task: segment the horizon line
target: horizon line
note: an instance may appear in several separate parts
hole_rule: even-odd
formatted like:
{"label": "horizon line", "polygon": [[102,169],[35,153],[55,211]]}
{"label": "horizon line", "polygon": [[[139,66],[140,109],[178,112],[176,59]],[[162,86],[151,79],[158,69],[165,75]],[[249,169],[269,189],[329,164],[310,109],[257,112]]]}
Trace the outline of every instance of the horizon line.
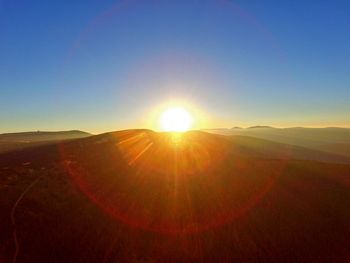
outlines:
{"label": "horizon line", "polygon": [[[229,128],[227,127],[208,128],[194,129],[190,129],[187,131],[192,131],[221,130],[244,129],[257,129],[261,128],[262,129],[266,128],[277,129],[297,129],[295,128],[306,129],[350,129],[350,126],[316,126],[318,127],[312,126],[295,126],[279,127],[267,125],[255,125],[253,126],[234,126]],[[109,130],[98,132],[92,132],[88,130],[78,129],[67,129],[59,130],[47,129],[39,130],[41,129],[35,130],[18,130],[1,132],[0,135],[19,133],[52,132],[83,132],[88,133],[92,135],[96,135],[106,133],[119,131],[132,130],[148,130],[156,132],[163,132],[165,131],[155,129],[147,128],[120,128],[122,129]]]}

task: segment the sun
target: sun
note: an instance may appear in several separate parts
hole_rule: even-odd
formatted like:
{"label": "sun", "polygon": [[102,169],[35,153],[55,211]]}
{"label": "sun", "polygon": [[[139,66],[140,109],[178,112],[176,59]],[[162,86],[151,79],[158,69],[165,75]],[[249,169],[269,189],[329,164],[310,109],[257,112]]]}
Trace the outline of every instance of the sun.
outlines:
{"label": "sun", "polygon": [[162,114],[160,119],[160,123],[161,129],[165,131],[180,132],[184,132],[190,129],[193,123],[193,119],[190,113],[185,109],[181,107],[173,107],[165,110]]}

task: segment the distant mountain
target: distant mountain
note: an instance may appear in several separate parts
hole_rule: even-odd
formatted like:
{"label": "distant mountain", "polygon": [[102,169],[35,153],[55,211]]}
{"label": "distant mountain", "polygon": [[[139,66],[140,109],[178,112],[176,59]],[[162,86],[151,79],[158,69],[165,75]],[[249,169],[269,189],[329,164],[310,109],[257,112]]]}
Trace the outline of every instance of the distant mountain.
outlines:
{"label": "distant mountain", "polygon": [[15,249],[14,232],[17,236],[18,262],[83,262],[87,263],[104,262],[335,262],[348,262],[350,245],[350,179],[350,164],[311,161],[310,156],[332,159],[334,156],[298,147],[245,136],[225,136],[194,131],[185,133],[180,136],[169,133],[158,133],[147,130],[128,130],[66,141],[55,142],[48,145],[0,154],[0,257],[3,262],[12,262]]}
{"label": "distant mountain", "polygon": [[54,141],[58,141],[72,139],[82,138],[87,137],[92,135],[89,133],[77,130],[73,130],[69,131],[62,131],[50,132],[44,131],[28,132],[10,133],[6,133],[0,134],[0,153],[9,151],[31,147],[51,143]]}
{"label": "distant mountain", "polygon": [[246,128],[248,129],[271,129],[274,127],[268,126],[252,126],[250,127]]}

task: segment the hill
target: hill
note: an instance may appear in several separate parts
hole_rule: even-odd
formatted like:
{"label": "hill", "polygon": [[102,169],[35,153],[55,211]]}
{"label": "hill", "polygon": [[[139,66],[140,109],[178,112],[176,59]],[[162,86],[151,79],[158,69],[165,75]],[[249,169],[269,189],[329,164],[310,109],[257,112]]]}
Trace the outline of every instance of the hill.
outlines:
{"label": "hill", "polygon": [[238,135],[247,136],[288,144],[300,146],[323,151],[335,154],[350,156],[350,129],[346,128],[337,128],[333,127],[327,128],[305,128],[301,127],[289,128],[276,128],[265,126],[254,126],[253,128],[239,129],[216,129],[206,130],[207,132],[225,135]]}
{"label": "hill", "polygon": [[68,131],[48,132],[44,131],[30,132],[10,133],[6,133],[0,134],[0,153],[16,150],[33,147],[34,146],[44,145],[56,141],[72,139],[81,138],[92,136],[89,133],[77,130],[71,130],[73,131]]}
{"label": "hill", "polygon": [[[269,155],[256,150],[259,144],[271,143],[244,137],[231,137],[198,132],[189,132],[179,135],[141,130],[128,130],[62,142],[0,155],[0,224],[3,230],[0,239],[0,256],[7,262],[11,262],[14,254],[13,230],[16,229],[18,240],[18,262],[249,262],[348,262],[350,245],[350,190],[350,165],[279,157],[280,145],[275,143]],[[18,197],[31,186],[17,206],[14,213],[15,223],[11,222],[11,213]]]}
{"label": "hill", "polygon": [[350,164],[350,157],[345,156],[337,153],[330,153],[324,149],[320,150],[310,149],[305,147],[297,146],[289,144],[285,144],[263,139],[248,136],[234,135],[227,138],[233,142],[232,149],[235,153],[242,156],[251,157],[267,158],[274,159],[282,159],[286,160],[290,159],[297,160],[309,160],[325,162],[346,163]]}

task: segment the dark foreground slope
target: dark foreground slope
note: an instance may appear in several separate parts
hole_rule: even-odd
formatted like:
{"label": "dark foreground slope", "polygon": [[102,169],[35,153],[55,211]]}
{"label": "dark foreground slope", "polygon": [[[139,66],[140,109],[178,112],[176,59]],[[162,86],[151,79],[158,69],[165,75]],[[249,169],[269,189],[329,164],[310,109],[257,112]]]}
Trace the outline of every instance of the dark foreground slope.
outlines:
{"label": "dark foreground slope", "polygon": [[[248,149],[244,153],[227,137],[197,132],[189,132],[181,136],[140,130],[112,133],[0,155],[0,260],[11,263],[16,251],[13,232],[15,228],[18,242],[17,262],[235,262],[350,262],[350,166],[345,164],[327,163],[281,158],[264,158],[255,154],[250,157]],[[13,210],[14,205],[20,195],[30,185],[32,186]],[[11,209],[13,218],[11,223]]]}

